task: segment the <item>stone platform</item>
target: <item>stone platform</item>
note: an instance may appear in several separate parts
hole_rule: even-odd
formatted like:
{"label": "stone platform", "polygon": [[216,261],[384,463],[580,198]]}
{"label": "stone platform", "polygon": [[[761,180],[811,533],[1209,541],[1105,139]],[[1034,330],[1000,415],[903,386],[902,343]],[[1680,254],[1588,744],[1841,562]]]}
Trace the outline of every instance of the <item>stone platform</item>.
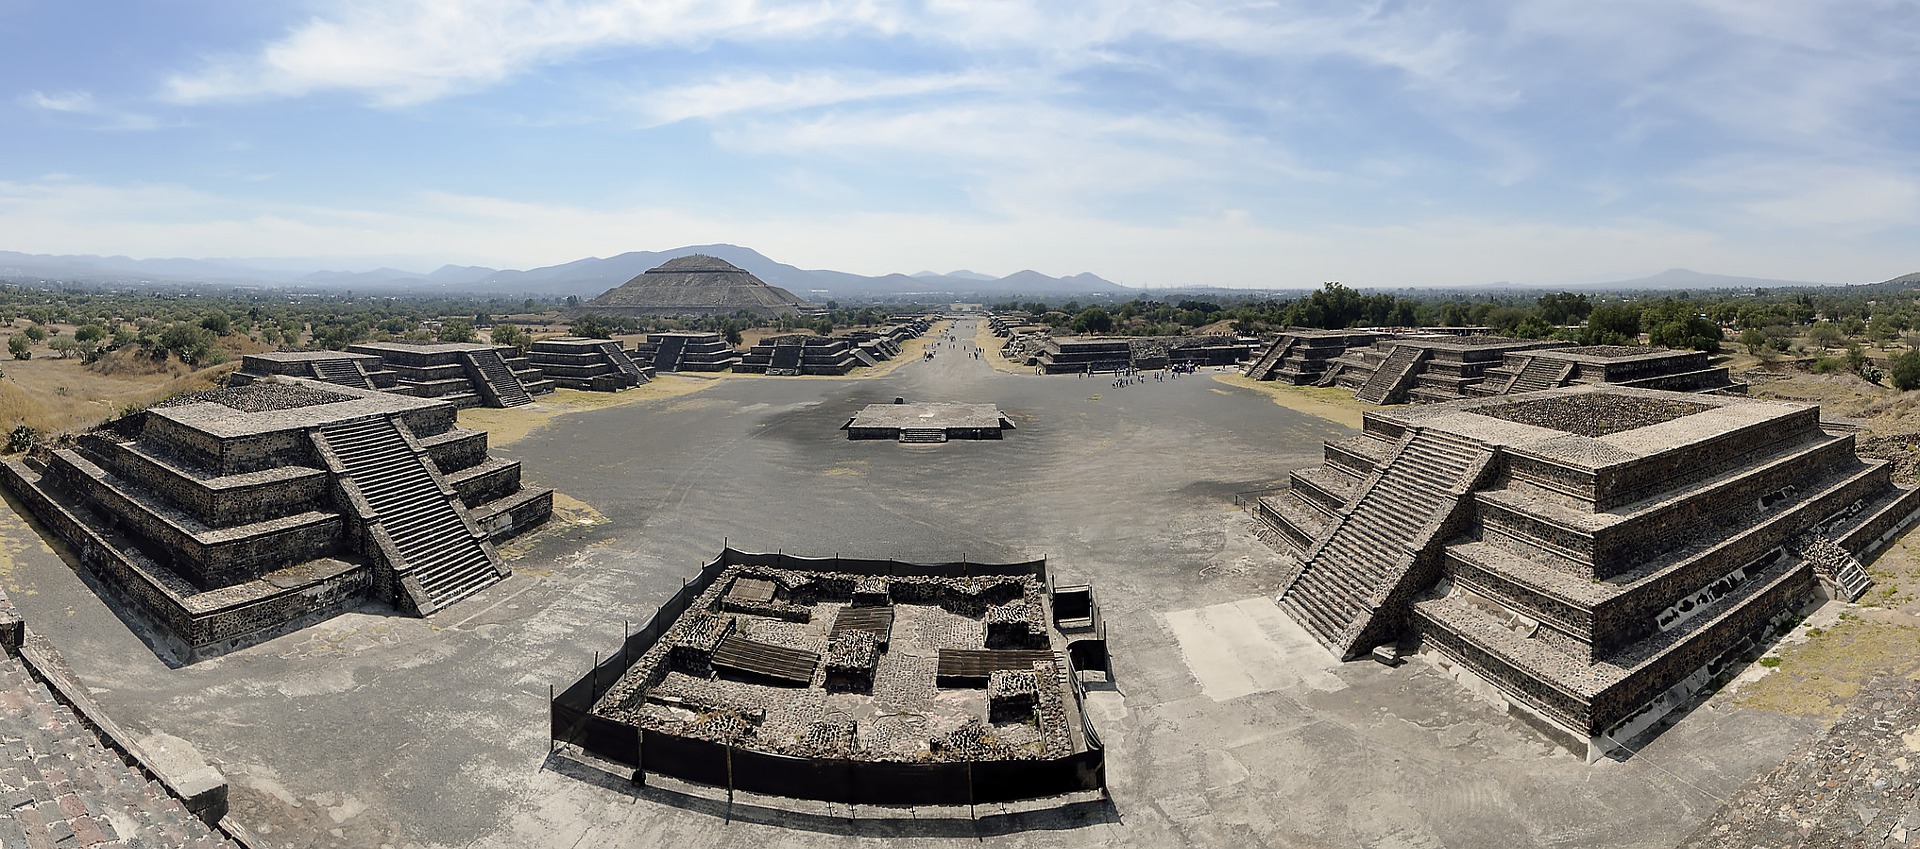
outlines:
{"label": "stone platform", "polygon": [[1423,648],[1446,670],[1485,681],[1573,746],[1597,754],[1638,733],[1771,636],[1771,628],[1823,592],[1853,599],[1870,583],[1860,562],[1920,514],[1920,491],[1895,488],[1887,461],[1858,459],[1851,433],[1823,430],[1815,406],[1595,385],[1368,412],[1362,437],[1326,442],[1324,467],[1293,472],[1286,495],[1261,499],[1255,511],[1298,560],[1282,578],[1281,605],[1344,659],[1358,657],[1383,644]]}
{"label": "stone platform", "polygon": [[893,439],[904,442],[943,442],[953,439],[1002,439],[1004,431],[1016,428],[1011,421],[993,404],[919,402],[867,405],[840,428],[846,431],[850,440]]}
{"label": "stone platform", "polygon": [[522,488],[519,463],[487,457],[486,433],[455,428],[455,407],[443,401],[304,382],[264,383],[180,396],[82,435],[71,448],[58,448],[0,466],[0,479],[131,613],[157,626],[158,648],[187,662],[231,650],[335,615],[372,597],[421,615],[458,602],[507,574],[491,543],[538,525],[551,513],[552,490]]}

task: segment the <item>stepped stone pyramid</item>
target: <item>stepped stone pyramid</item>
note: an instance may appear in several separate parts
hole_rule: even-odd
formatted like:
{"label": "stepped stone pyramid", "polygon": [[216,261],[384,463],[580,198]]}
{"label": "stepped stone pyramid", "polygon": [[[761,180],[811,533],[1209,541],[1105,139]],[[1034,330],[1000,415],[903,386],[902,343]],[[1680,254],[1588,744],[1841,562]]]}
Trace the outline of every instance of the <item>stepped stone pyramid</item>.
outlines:
{"label": "stepped stone pyramid", "polygon": [[1747,385],[1731,380],[1729,368],[1710,366],[1707,352],[1646,347],[1602,345],[1507,352],[1501,365],[1487,369],[1481,382],[1463,387],[1465,394],[1475,396],[1519,393],[1574,384],[1607,383],[1640,388],[1693,392],[1745,393]]}
{"label": "stepped stone pyramid", "polygon": [[1814,406],[1603,385],[1368,411],[1361,436],[1325,443],[1325,466],[1293,472],[1287,493],[1259,500],[1255,512],[1278,543],[1298,556],[1281,583],[1279,603],[1313,635],[1345,660],[1381,647],[1417,645],[1460,676],[1483,679],[1535,723],[1595,757],[1648,728],[1773,633],[1774,628],[1822,592],[1852,600],[1871,583],[1861,563],[1920,515],[1920,491],[1893,486],[1889,461],[1858,458],[1851,431],[1823,429]]}
{"label": "stepped stone pyramid", "polygon": [[1350,348],[1371,346],[1379,335],[1371,331],[1323,330],[1291,328],[1275,339],[1245,366],[1244,373],[1254,380],[1275,380],[1295,385],[1318,384],[1336,375],[1337,361]]}
{"label": "stepped stone pyramid", "polygon": [[638,365],[616,340],[574,337],[558,337],[533,342],[526,358],[550,381],[567,388],[592,391],[616,391],[650,382],[654,375],[653,367]]}
{"label": "stepped stone pyramid", "polygon": [[477,343],[415,342],[375,342],[350,345],[347,353],[379,357],[383,367],[397,374],[391,391],[416,397],[442,399],[458,407],[488,406],[509,407],[531,403],[534,395],[551,392],[555,382],[544,377],[541,371],[512,347]]}
{"label": "stepped stone pyramid", "polygon": [[859,356],[860,349],[850,340],[842,337],[824,337],[793,334],[768,338],[753,346],[733,367],[734,372],[774,375],[845,375],[858,365],[874,365],[876,361],[862,361]]}
{"label": "stepped stone pyramid", "polygon": [[729,315],[743,310],[761,318],[808,311],[811,306],[785,289],[767,284],[748,272],[721,259],[704,255],[690,255],[673,259],[641,274],[582,305],[579,312],[609,315],[648,316],[695,315]]}
{"label": "stepped stone pyramid", "polygon": [[75,551],[79,560],[116,598],[159,627],[169,648],[189,661],[244,646],[351,608],[370,596],[421,616],[456,603],[508,575],[492,543],[545,522],[551,512],[552,491],[521,486],[519,462],[488,457],[486,433],[455,428],[455,408],[447,402],[314,382],[264,383],[181,396],[82,436],[75,445],[0,466],[0,480]]}
{"label": "stepped stone pyramid", "polygon": [[1371,346],[1353,347],[1333,360],[1327,368],[1337,369],[1335,384],[1353,390],[1356,398],[1372,404],[1427,403],[1467,397],[1509,353],[1568,346],[1568,342],[1479,335],[1424,334],[1378,338]]}

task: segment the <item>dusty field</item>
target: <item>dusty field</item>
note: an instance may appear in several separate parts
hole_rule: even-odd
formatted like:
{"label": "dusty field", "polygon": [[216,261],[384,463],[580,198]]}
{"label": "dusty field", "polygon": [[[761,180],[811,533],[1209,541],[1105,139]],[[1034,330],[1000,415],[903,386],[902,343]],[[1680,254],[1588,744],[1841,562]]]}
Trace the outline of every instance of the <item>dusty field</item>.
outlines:
{"label": "dusty field", "polygon": [[534,431],[551,424],[554,419],[568,414],[677,397],[699,391],[713,385],[712,379],[670,374],[660,376],[646,384],[616,393],[594,392],[560,388],[550,394],[539,397],[533,404],[510,408],[475,407],[459,411],[460,427],[487,431],[489,445],[496,448],[518,441]]}
{"label": "dusty field", "polygon": [[1255,381],[1237,372],[1214,374],[1212,379],[1228,385],[1260,392],[1278,405],[1295,411],[1309,414],[1356,429],[1361,426],[1364,411],[1375,406],[1354,399],[1352,391],[1331,387],[1297,386],[1269,381]]}

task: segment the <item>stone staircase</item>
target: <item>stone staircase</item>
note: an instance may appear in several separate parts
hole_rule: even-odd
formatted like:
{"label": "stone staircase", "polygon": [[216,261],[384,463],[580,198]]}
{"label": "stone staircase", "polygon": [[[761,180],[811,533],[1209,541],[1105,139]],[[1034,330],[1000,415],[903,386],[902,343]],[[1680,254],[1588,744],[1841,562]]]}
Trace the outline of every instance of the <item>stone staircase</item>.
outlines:
{"label": "stone staircase", "polygon": [[0,651],[0,846],[146,846],[225,847],[236,845],[198,819],[159,782],[128,766],[119,752],[107,747],[73,710],[56,698],[22,661]]}
{"label": "stone staircase", "polygon": [[621,347],[619,342],[610,341],[601,343],[596,346],[621,374],[632,376],[636,378],[638,383],[643,384],[649,382],[647,376],[633,361]]}
{"label": "stone staircase", "polygon": [[1297,337],[1289,334],[1276,340],[1263,356],[1249,365],[1244,373],[1253,380],[1270,380],[1274,370],[1296,343]]}
{"label": "stone staircase", "polygon": [[467,363],[480,379],[474,381],[476,388],[484,395],[490,395],[500,407],[511,407],[532,403],[532,398],[520,381],[494,349],[480,349],[464,353]]}
{"label": "stone staircase", "polygon": [[333,384],[357,388],[374,389],[369,379],[351,359],[324,359],[313,361],[309,364],[311,372],[316,379]]}
{"label": "stone staircase", "polygon": [[902,428],[898,438],[898,442],[905,443],[943,443],[948,441],[946,431],[941,428]]}
{"label": "stone staircase", "polygon": [[1532,356],[1509,383],[1505,390],[1506,394],[1536,391],[1560,386],[1573,369],[1572,363]]}
{"label": "stone staircase", "polygon": [[394,423],[383,416],[320,427],[318,435],[344,467],[341,483],[364,498],[387,534],[381,545],[403,579],[401,583],[422,615],[450,605],[502,579],[496,556],[470,526],[456,500],[445,492],[422,456],[416,453]]}
{"label": "stone staircase", "polygon": [[677,336],[663,336],[658,340],[653,364],[657,373],[672,372],[678,372],[685,347],[685,338]]}
{"label": "stone staircase", "polygon": [[1432,431],[1417,431],[1402,439],[1381,468],[1355,491],[1343,514],[1328,525],[1302,559],[1302,568],[1282,592],[1279,601],[1309,631],[1345,659],[1371,648],[1360,643],[1382,615],[1394,613],[1381,608],[1406,580],[1419,555],[1431,545],[1493,452],[1476,443]]}
{"label": "stone staircase", "polygon": [[1334,385],[1338,378],[1345,368],[1345,363],[1335,362],[1330,364],[1324,373],[1313,385],[1317,387],[1325,387]]}
{"label": "stone staircase", "polygon": [[1425,360],[1429,353],[1428,349],[1403,344],[1395,346],[1386,358],[1355,394],[1355,399],[1374,404],[1384,404],[1395,403],[1403,397],[1419,364]]}
{"label": "stone staircase", "polygon": [[801,373],[801,367],[804,356],[804,346],[798,345],[775,345],[773,350],[767,371],[768,375],[797,375]]}

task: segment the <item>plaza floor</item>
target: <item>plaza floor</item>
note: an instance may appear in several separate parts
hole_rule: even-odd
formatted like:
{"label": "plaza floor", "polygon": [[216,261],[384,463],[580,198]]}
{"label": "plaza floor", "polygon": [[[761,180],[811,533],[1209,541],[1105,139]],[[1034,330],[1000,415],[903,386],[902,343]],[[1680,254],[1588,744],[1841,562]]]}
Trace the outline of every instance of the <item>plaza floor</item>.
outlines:
{"label": "plaza floor", "polygon": [[[1631,759],[1586,764],[1417,661],[1398,668],[1338,663],[1272,605],[1274,553],[1254,538],[1232,495],[1280,483],[1290,468],[1317,464],[1321,440],[1354,432],[1198,374],[1116,388],[1110,378],[1010,374],[936,343],[934,356],[873,379],[725,379],[690,395],[566,415],[495,452],[523,462],[528,482],[555,487],[606,519],[548,535],[514,563],[514,577],[426,621],[368,607],[302,632],[185,668],[167,668],[17,515],[0,515],[0,584],[123,725],[187,739],[231,779],[233,815],[272,846],[821,846],[976,842],[1035,847],[1120,846],[1672,846],[1748,778],[1780,761],[1817,723],[1710,699]],[[1090,694],[1090,712],[1107,747],[1111,798],[1062,805],[904,811],[726,799],[704,787],[629,785],[548,756],[547,687],[571,682],[726,542],[739,549],[903,559],[1004,561],[1044,555],[1061,582],[1092,581],[1107,620],[1116,678]],[[922,445],[848,440],[839,428],[855,410],[896,398],[997,404],[1019,426],[1003,440]]]}

